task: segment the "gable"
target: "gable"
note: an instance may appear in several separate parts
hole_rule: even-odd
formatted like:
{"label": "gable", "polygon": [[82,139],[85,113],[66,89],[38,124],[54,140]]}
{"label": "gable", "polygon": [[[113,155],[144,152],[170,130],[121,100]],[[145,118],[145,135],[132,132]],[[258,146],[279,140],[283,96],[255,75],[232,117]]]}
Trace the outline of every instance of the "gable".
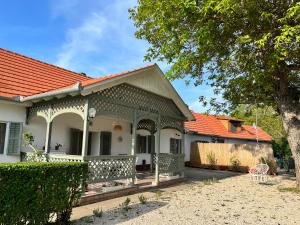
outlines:
{"label": "gable", "polygon": [[102,82],[90,85],[85,86],[81,92],[83,95],[87,95],[93,93],[115,86],[126,83],[130,85],[161,96],[172,100],[175,105],[188,120],[193,120],[194,118],[192,114],[187,106],[183,101],[176,91],[172,85],[164,76],[164,75],[158,66],[156,64],[148,67],[142,70],[134,71],[123,76],[119,76],[115,78]]}

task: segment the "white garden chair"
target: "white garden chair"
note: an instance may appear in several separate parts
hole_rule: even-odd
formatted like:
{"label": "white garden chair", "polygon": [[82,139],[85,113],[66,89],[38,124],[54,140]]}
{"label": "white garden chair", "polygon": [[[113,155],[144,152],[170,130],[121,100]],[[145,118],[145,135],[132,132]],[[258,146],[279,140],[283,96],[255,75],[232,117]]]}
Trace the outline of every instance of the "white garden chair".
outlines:
{"label": "white garden chair", "polygon": [[251,176],[251,180],[253,181],[260,182],[267,182],[268,180],[268,176],[267,176],[269,168],[270,167],[266,164],[258,164],[256,167],[252,168],[250,168],[249,172]]}

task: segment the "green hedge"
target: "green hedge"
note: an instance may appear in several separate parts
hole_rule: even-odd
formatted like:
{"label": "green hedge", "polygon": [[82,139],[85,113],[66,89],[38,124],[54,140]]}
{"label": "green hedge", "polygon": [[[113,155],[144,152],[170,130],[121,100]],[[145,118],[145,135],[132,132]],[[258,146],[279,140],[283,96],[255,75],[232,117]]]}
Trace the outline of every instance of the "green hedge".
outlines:
{"label": "green hedge", "polygon": [[83,192],[84,183],[88,175],[88,165],[85,163],[69,163],[29,162],[0,164],[0,225],[19,225],[23,224],[38,225],[46,224],[50,221],[56,220],[58,224],[68,224],[72,210],[72,206],[78,202]]}

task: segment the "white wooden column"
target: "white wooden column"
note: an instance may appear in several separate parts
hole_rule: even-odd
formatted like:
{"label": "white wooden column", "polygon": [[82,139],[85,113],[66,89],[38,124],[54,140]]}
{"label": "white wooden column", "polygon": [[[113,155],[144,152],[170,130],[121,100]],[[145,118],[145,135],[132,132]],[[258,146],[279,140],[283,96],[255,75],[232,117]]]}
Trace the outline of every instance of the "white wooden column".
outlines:
{"label": "white wooden column", "polygon": [[45,145],[45,154],[50,153],[51,144],[52,128],[52,124],[51,117],[52,107],[50,106],[48,110],[48,117],[46,126],[46,130]]}
{"label": "white wooden column", "polygon": [[131,146],[131,155],[134,156],[133,166],[132,170],[133,170],[132,182],[134,185],[135,180],[136,172],[135,174],[136,166],[136,160],[135,162],[136,156],[136,138],[137,122],[137,113],[135,109],[134,111],[132,127],[132,131]]}
{"label": "white wooden column", "polygon": [[89,112],[89,101],[87,98],[85,104],[84,109],[84,113],[83,130],[82,147],[82,156],[86,156],[87,155],[88,141],[89,125],[88,110]]}
{"label": "white wooden column", "polygon": [[161,124],[160,114],[157,122],[157,130],[155,134],[155,141],[156,145],[155,150],[156,156],[155,173],[155,185],[159,185],[159,162],[160,146],[160,122]]}
{"label": "white wooden column", "polygon": [[50,153],[51,142],[52,130],[52,121],[47,121],[46,131],[45,146],[45,153]]}
{"label": "white wooden column", "polygon": [[[184,155],[185,153],[185,135],[186,137],[184,129],[182,133],[181,144],[181,152],[180,153]],[[184,177],[184,168],[185,168],[183,164],[183,168],[181,172],[181,177]],[[183,162],[184,164],[184,161]]]}

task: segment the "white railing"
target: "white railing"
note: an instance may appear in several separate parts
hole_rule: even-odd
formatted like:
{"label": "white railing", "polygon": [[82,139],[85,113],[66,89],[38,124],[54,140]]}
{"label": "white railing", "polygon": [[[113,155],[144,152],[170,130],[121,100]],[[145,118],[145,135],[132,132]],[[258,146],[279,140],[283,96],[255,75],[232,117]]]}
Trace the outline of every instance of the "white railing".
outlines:
{"label": "white railing", "polygon": [[133,178],[135,175],[135,156],[84,156],[72,155],[48,154],[48,162],[87,162],[89,169],[89,178],[88,183],[94,183],[113,180]]}
{"label": "white railing", "polygon": [[154,166],[158,161],[159,165],[159,173],[167,173],[178,172],[182,172],[184,168],[184,154],[179,154],[163,153],[159,153],[158,158],[156,154],[153,155],[153,158]]}

